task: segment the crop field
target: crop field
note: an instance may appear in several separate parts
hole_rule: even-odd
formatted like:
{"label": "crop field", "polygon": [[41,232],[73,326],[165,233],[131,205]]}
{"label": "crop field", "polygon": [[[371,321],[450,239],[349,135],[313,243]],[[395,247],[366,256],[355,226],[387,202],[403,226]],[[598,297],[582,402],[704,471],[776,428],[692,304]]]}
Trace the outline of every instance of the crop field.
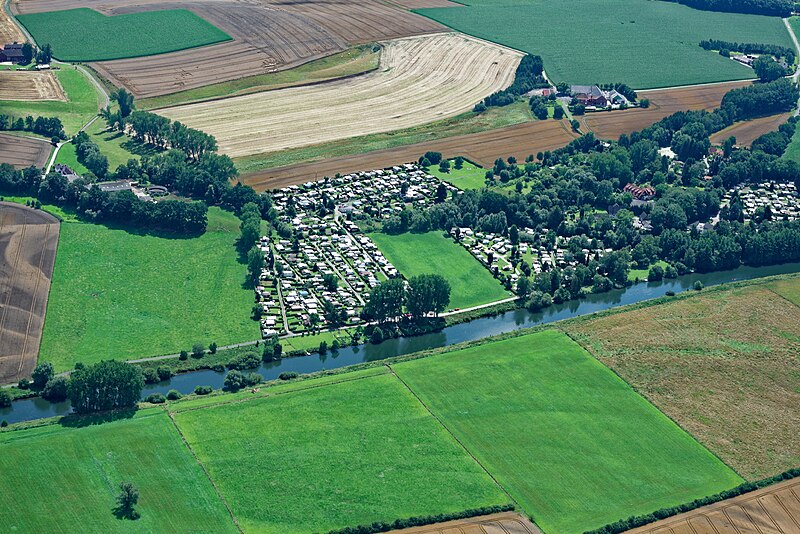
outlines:
{"label": "crop field", "polygon": [[[354,45],[396,38],[445,31],[445,27],[429,19],[379,0],[336,0],[328,2],[284,2],[280,0],[269,0],[261,2],[240,2],[232,0],[150,0],[143,2],[132,0],[108,0],[96,5],[108,15],[167,9],[188,9],[231,36],[234,40],[198,49],[192,49],[142,58],[93,63],[94,68],[116,85],[126,87],[138,97],[152,97],[227,81],[289,69],[310,61],[343,51]],[[79,0],[14,0],[11,6],[15,13],[32,13],[86,7],[86,3]]]}
{"label": "crop field", "polygon": [[8,163],[18,169],[24,168],[33,165],[40,168],[45,166],[53,148],[50,143],[41,139],[32,138],[0,133],[0,163]]}
{"label": "crop field", "polygon": [[[4,504],[0,509],[0,523],[7,532],[238,532],[210,482],[181,439],[167,415],[160,408],[139,411],[131,418],[74,428],[54,424],[37,428],[0,434],[0,497]],[[137,508],[142,517],[134,522],[117,519],[112,511],[122,481],[132,482],[141,494]],[[19,484],[23,479],[25,483],[24,490]]]}
{"label": "crop field", "polygon": [[796,438],[800,422],[800,362],[797,357],[800,346],[800,308],[771,290],[796,295],[800,280],[794,279],[775,286],[757,286],[710,292],[671,302],[587,321],[570,329],[570,334],[658,407],[748,480],[764,478],[800,464],[800,444]]}
{"label": "crop field", "polygon": [[98,61],[154,55],[217,43],[232,39],[228,35],[188,10],[183,9],[152,11],[111,16],[86,8],[18,15],[18,19],[39,43],[51,43],[56,58],[65,61]]}
{"label": "crop field", "polygon": [[464,533],[471,534],[540,534],[539,530],[523,515],[515,512],[504,512],[485,516],[480,516],[469,519],[448,521],[447,522],[437,523],[422,527],[415,527],[392,531],[392,534],[460,534]]}
{"label": "crop field", "polygon": [[25,37],[10,17],[5,9],[0,9],[0,43],[4,43],[23,42]]}
{"label": "crop field", "polygon": [[15,204],[0,201],[0,276],[0,385],[15,382],[21,378],[29,376],[36,364],[59,233],[59,224],[57,219],[47,213]]}
{"label": "crop field", "polygon": [[110,358],[122,360],[173,353],[190,349],[195,342],[226,344],[252,340],[258,337],[257,325],[250,317],[253,291],[243,287],[246,275],[245,265],[238,263],[234,246],[239,233],[239,220],[234,215],[216,208],[209,208],[208,231],[200,237],[180,239],[135,234],[94,224],[66,223],[62,226],[43,338],[40,359],[52,361],[58,370],[68,370],[77,360],[87,364]]}
{"label": "crop field", "polygon": [[15,117],[38,116],[56,116],[60,119],[68,136],[75,135],[81,127],[97,114],[103,101],[99,91],[85,75],[74,67],[65,66],[61,69],[53,71],[65,93],[67,101],[0,101],[0,108],[4,114],[8,114]]}
{"label": "crop field", "polygon": [[472,108],[483,97],[512,83],[520,57],[518,53],[456,34],[442,34],[432,36],[395,40],[385,44],[379,70],[359,77],[311,86],[291,88],[159,110],[159,114],[214,135],[222,153],[236,157],[311,145],[344,138],[401,129],[459,114]]}
{"label": "crop field", "polygon": [[0,70],[0,100],[14,100],[27,101],[50,100],[66,101],[66,97],[56,77],[52,71],[39,72],[33,71],[22,71]]}
{"label": "crop field", "polygon": [[514,155],[521,160],[530,154],[562,147],[577,137],[565,121],[546,120],[522,123],[508,127],[403,146],[305,163],[257,171],[242,175],[242,181],[260,191],[304,183],[312,179],[320,179],[325,176],[334,176],[337,172],[344,173],[367,169],[377,169],[417,160],[423,154],[429,150],[442,152],[446,158],[461,155],[486,167],[491,167],[495,159]]}
{"label": "crop field", "polygon": [[260,398],[181,411],[179,403],[174,419],[187,441],[215,483],[245,532],[325,532],[331,529],[422,515],[442,513],[509,502],[506,495],[393,375],[386,374],[353,379]]}
{"label": "crop field", "polygon": [[755,139],[765,134],[776,130],[792,116],[792,113],[784,113],[735,123],[735,124],[712,135],[710,138],[712,144],[721,144],[726,139],[731,136],[736,137],[737,145],[744,146],[750,146]]}
{"label": "crop field", "polygon": [[407,278],[423,274],[439,274],[447,279],[451,287],[450,308],[467,308],[501,300],[510,296],[482,264],[460,245],[445,237],[438,230],[422,234],[408,233],[397,235],[378,233],[368,234],[390,262]]}
{"label": "crop field", "polygon": [[638,91],[639,99],[648,98],[651,103],[649,108],[645,109],[640,108],[607,112],[590,113],[580,118],[585,130],[591,131],[600,138],[616,140],[622,134],[628,134],[634,131],[639,131],[676,112],[690,110],[711,110],[720,106],[723,96],[730,90],[752,84],[748,81],[693,87],[645,91]]}
{"label": "crop field", "polygon": [[423,9],[416,11],[457,30],[533,54],[541,55],[549,78],[555,82],[582,84],[621,82],[640,89],[686,85],[754,78],[753,71],[747,67],[698,47],[701,40],[710,38],[730,41],[767,43],[792,47],[792,42],[780,18],[696,10],[676,3],[641,0],[569,0],[565,2],[538,1],[523,3],[506,0],[471,0],[466,7]]}
{"label": "crop field", "polygon": [[647,513],[666,505],[675,505],[741,484],[742,479],[566,335],[551,330],[393,365],[393,370],[508,492],[545,532],[564,534],[579,533],[634,514]]}
{"label": "crop field", "polygon": [[638,528],[630,530],[628,534],[702,533],[735,532],[768,532],[774,534],[794,534],[800,525],[800,479],[792,479],[751,492]]}

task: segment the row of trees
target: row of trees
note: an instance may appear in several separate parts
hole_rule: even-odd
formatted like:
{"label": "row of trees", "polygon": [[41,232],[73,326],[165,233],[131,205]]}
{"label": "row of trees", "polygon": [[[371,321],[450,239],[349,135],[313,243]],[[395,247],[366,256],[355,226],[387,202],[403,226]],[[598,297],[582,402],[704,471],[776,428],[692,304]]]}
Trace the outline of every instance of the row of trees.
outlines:
{"label": "row of trees", "polygon": [[666,0],[682,4],[696,9],[712,11],[752,14],[786,17],[791,15],[794,5],[793,0]]}
{"label": "row of trees", "polygon": [[376,321],[380,323],[399,320],[403,315],[404,309],[415,319],[420,319],[432,313],[437,316],[446,309],[450,301],[450,293],[451,289],[448,281],[439,274],[424,274],[409,279],[407,283],[399,278],[391,279],[379,284],[370,293],[368,300],[362,312],[362,318],[369,321]]}
{"label": "row of trees", "polygon": [[545,87],[549,85],[543,74],[543,62],[541,56],[531,55],[525,55],[516,70],[514,83],[506,89],[498,91],[488,96],[482,101],[475,106],[473,111],[480,113],[491,107],[499,107],[509,105],[515,101],[517,97],[526,93],[536,88]]}
{"label": "row of trees", "polygon": [[144,111],[134,111],[125,119],[125,125],[133,137],[140,142],[162,148],[173,148],[183,151],[191,160],[198,160],[206,154],[216,152],[217,146],[215,138],[207,133],[186,126],[179,122],[171,120],[165,117]]}
{"label": "row of trees", "polygon": [[98,145],[94,143],[85,131],[81,131],[73,138],[72,142],[76,148],[76,159],[98,178],[102,179],[107,175],[109,165],[107,157],[101,153]]}
{"label": "row of trees", "polygon": [[759,43],[742,43],[713,39],[702,40],[699,45],[705,50],[727,50],[730,52],[737,52],[745,54],[766,54],[778,57],[782,57],[786,58],[788,64],[793,64],[795,56],[795,51],[790,48],[778,45]]}
{"label": "row of trees", "polygon": [[56,140],[66,139],[66,135],[62,123],[58,117],[44,117],[40,116],[35,118],[29,115],[24,118],[19,117],[15,119],[12,115],[0,114],[0,130],[15,131],[25,131],[52,138]]}

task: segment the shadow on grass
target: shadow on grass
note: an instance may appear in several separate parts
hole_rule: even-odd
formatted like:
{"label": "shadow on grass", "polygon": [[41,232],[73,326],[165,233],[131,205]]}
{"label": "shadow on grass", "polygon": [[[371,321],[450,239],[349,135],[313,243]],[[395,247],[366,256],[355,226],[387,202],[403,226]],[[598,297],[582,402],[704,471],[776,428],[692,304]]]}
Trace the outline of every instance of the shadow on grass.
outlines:
{"label": "shadow on grass", "polygon": [[97,414],[85,415],[72,414],[62,417],[59,422],[59,425],[70,428],[80,428],[98,425],[121,420],[134,418],[133,417],[139,408],[130,408],[128,409],[105,412]]}
{"label": "shadow on grass", "polygon": [[[164,148],[142,143],[133,139],[130,139],[120,144],[122,148],[133,154],[144,157],[145,156],[153,156],[165,151]],[[120,136],[125,134],[119,133]]]}

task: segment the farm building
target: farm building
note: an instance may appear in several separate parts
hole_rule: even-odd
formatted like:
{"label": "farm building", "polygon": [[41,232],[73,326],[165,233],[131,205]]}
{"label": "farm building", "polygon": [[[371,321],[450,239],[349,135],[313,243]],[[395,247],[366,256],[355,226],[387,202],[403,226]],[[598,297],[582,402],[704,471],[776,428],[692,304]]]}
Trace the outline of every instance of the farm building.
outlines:
{"label": "farm building", "polygon": [[608,101],[602,90],[598,86],[594,85],[589,86],[583,85],[574,85],[570,87],[572,96],[586,106],[590,106],[603,107],[608,105]]}
{"label": "farm building", "polygon": [[637,186],[629,182],[623,189],[623,191],[631,193],[634,198],[638,200],[649,200],[655,197],[656,193],[655,189],[649,186],[643,187]]}
{"label": "farm building", "polygon": [[11,43],[9,44],[5,44],[2,50],[0,50],[0,62],[24,63],[24,55],[22,50],[23,44],[15,43]]}

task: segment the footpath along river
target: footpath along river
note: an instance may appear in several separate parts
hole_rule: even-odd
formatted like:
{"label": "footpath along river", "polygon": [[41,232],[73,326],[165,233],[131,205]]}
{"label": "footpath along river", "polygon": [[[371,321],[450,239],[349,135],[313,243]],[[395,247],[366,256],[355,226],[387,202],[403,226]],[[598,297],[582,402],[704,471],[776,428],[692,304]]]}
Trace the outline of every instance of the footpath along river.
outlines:
{"label": "footpath along river", "polygon": [[[276,379],[282,372],[295,372],[301,374],[334,369],[474,340],[636,303],[663,296],[669,291],[679,292],[690,290],[696,281],[700,281],[706,286],[783,274],[800,272],[800,262],[774,266],[758,267],[743,266],[733,270],[704,274],[690,274],[675,279],[652,283],[638,283],[627,288],[572,301],[535,313],[520,309],[451,326],[438,332],[412,337],[387,340],[377,345],[370,344],[340,349],[337,353],[317,354],[286,358],[278,361],[265,363],[257,370],[266,380]],[[0,419],[13,423],[69,414],[71,410],[69,402],[55,403],[37,397],[15,401],[10,408],[0,408]],[[167,381],[146,386],[142,393],[143,397],[156,392],[166,394],[171,388],[188,395],[199,385],[209,385],[216,389],[222,387],[226,371],[201,370],[177,375]]]}

